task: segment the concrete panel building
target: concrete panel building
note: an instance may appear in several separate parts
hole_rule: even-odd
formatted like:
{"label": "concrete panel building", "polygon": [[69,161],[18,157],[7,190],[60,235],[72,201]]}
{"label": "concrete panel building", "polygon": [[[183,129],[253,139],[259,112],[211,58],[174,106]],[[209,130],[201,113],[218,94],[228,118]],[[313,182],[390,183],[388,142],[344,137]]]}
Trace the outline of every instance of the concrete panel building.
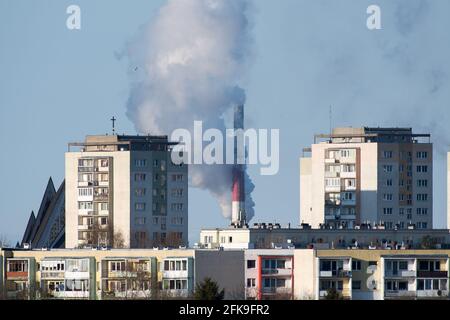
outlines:
{"label": "concrete panel building", "polygon": [[335,128],[331,134],[316,135],[314,143],[310,148],[304,149],[304,154],[300,161],[300,222],[309,224],[316,229],[323,223],[334,227],[352,228],[363,223],[382,224],[388,229],[405,229],[411,224],[420,229],[432,229],[432,147],[429,134],[414,134],[411,128],[366,128]]}
{"label": "concrete panel building", "polygon": [[69,150],[65,155],[66,175],[65,202],[66,214],[66,248],[100,245],[114,247],[147,248],[157,246],[172,246],[187,245],[188,233],[188,172],[187,165],[176,165],[172,163],[170,155],[173,144],[168,141],[167,136],[87,136],[85,142],[69,144]]}
{"label": "concrete panel building", "polygon": [[343,249],[352,248],[375,249],[391,249],[400,248],[409,249],[432,248],[450,248],[450,231],[446,229],[395,229],[387,229],[383,226],[377,226],[363,225],[359,228],[351,229],[335,229],[329,228],[313,229],[308,226],[303,226],[299,228],[283,228],[279,225],[268,224],[262,223],[250,228],[237,229],[233,228],[220,228],[202,229],[200,233],[200,241],[198,245],[203,248],[246,249],[272,249],[277,247],[282,248],[316,248]]}

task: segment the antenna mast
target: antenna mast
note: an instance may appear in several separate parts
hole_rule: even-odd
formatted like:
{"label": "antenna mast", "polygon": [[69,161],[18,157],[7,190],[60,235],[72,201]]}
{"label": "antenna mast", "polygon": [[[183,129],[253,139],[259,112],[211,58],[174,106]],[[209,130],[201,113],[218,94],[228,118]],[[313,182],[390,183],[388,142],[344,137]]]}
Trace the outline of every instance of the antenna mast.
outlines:
{"label": "antenna mast", "polygon": [[115,121],[117,120],[114,116],[110,119],[112,122],[112,134],[115,135]]}

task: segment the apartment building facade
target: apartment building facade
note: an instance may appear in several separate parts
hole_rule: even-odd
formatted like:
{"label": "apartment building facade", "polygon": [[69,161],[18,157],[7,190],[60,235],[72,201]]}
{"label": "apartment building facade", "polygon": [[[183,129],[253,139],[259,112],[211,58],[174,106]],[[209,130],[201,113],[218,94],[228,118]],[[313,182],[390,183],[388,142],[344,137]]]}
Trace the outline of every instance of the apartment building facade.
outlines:
{"label": "apartment building facade", "polygon": [[306,148],[300,160],[300,222],[310,224],[315,228],[323,224],[335,227],[353,228],[363,223],[381,223],[388,229],[407,229],[411,224],[420,229],[432,229],[432,160],[433,162],[432,145],[429,134],[414,134],[411,128],[334,128],[331,134],[316,135],[314,143],[310,148]]}
{"label": "apartment building facade", "polygon": [[236,251],[175,249],[162,250],[146,249],[120,249],[102,250],[80,249],[28,250],[2,249],[0,253],[1,270],[0,277],[0,298],[11,299],[130,299],[178,299],[191,297],[194,292],[196,283],[200,282],[209,277],[218,283],[219,287],[224,289],[228,299],[244,297],[244,251]]}
{"label": "apartment building facade", "polygon": [[261,300],[266,299],[292,299],[294,296],[294,251],[289,249],[279,250],[245,250],[245,298]]}
{"label": "apartment building facade", "polygon": [[69,151],[65,154],[66,170],[65,204],[66,216],[65,230],[66,234],[66,248],[73,248],[98,245],[111,247],[148,248],[158,246],[172,246],[187,245],[188,231],[188,172],[187,165],[174,165],[171,160],[171,149],[173,144],[164,136],[87,136],[84,143],[69,143]]}

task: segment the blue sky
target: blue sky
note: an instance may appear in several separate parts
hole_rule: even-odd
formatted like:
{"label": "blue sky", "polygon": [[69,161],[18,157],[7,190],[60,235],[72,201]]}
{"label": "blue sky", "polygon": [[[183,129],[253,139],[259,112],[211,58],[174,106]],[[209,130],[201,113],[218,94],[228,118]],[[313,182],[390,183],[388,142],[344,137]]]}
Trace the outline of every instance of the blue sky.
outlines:
{"label": "blue sky", "polygon": [[[299,224],[299,176],[298,160],[302,148],[311,144],[314,133],[329,131],[328,110],[333,105],[333,125],[367,126],[411,126],[418,132],[431,132],[435,144],[434,195],[434,227],[443,227],[445,223],[445,153],[449,148],[450,92],[449,88],[450,56],[449,20],[450,2],[446,0],[341,0],[254,0],[253,33],[255,54],[245,85],[247,96],[246,112],[247,124],[257,128],[280,128],[280,172],[274,176],[260,176],[258,167],[250,167],[249,171],[256,186],[253,196],[256,203],[254,221]],[[82,140],[86,134],[102,134],[110,131],[110,117],[115,114],[119,133],[135,133],[134,126],[126,117],[126,103],[129,93],[128,66],[126,61],[117,59],[115,53],[120,52],[141,26],[151,20],[164,1],[155,0],[113,1],[0,0],[0,176],[3,182],[0,188],[0,233],[14,242],[21,237],[31,210],[37,210],[48,178],[52,176],[56,185],[60,184],[64,175],[64,155],[68,142]],[[219,206],[209,194],[192,188],[189,195],[190,243],[197,241],[200,227],[226,226],[229,222],[222,217]],[[80,5],[82,12],[82,30],[72,32],[66,28],[66,8],[71,4]],[[382,9],[382,30],[370,31],[366,28],[366,7],[377,3]]]}

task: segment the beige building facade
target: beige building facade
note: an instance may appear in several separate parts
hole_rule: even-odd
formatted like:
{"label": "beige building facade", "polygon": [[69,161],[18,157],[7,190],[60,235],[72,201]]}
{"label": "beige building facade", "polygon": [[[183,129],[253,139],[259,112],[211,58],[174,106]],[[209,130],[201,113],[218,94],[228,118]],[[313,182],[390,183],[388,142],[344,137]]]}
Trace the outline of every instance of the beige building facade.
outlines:
{"label": "beige building facade", "polygon": [[65,203],[66,219],[65,224],[66,248],[97,245],[113,247],[146,248],[157,246],[172,246],[187,245],[188,231],[188,172],[187,165],[174,165],[170,158],[172,144],[168,141],[166,136],[113,136],[87,136],[84,143],[71,143],[65,157],[66,182],[65,187]]}
{"label": "beige building facade", "polygon": [[419,229],[432,229],[432,146],[429,134],[414,134],[410,128],[335,128],[330,135],[316,135],[314,144],[309,148],[304,149],[304,154],[300,161],[300,221],[316,228],[324,224],[336,228],[351,228],[363,224],[381,224],[388,229],[406,229],[412,225]]}

